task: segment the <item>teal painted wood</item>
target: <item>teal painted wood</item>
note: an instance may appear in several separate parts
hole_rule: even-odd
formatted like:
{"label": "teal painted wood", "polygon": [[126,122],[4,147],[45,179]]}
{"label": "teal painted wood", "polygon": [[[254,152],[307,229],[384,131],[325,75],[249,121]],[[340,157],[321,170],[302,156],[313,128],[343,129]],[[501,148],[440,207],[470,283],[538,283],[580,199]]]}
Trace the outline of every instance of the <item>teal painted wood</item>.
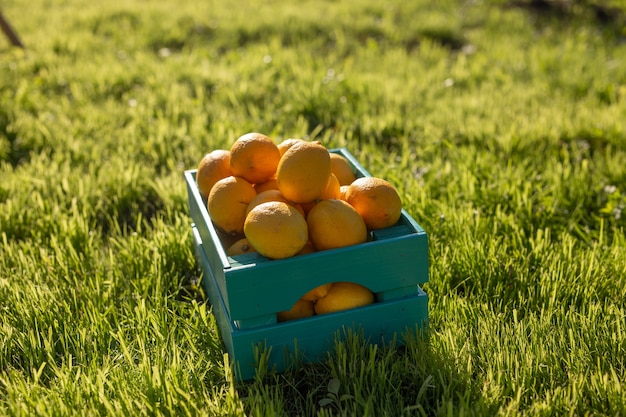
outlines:
{"label": "teal painted wood", "polygon": [[[429,272],[428,259],[428,237],[422,227],[404,210],[398,223],[394,227],[373,231],[371,241],[357,245],[279,260],[270,260],[258,254],[248,254],[229,258],[219,242],[218,233],[210,219],[205,200],[200,196],[195,181],[195,170],[185,171],[189,200],[190,214],[203,242],[202,246],[229,316],[241,328],[255,327],[275,323],[275,313],[290,308],[300,296],[316,286],[329,282],[344,281],[356,282],[366,286],[376,293],[377,300],[384,301],[411,294],[415,287],[427,281]],[[370,176],[346,149],[330,150],[339,153],[348,159],[358,176]]]}
{"label": "teal painted wood", "polygon": [[195,243],[196,254],[204,272],[202,283],[207,293],[226,349],[234,366],[238,379],[245,380],[253,378],[259,365],[256,354],[264,349],[268,354],[267,366],[281,373],[291,366],[295,357],[301,362],[317,362],[323,360],[332,347],[335,340],[340,340],[348,329],[359,332],[368,342],[381,345],[393,341],[398,345],[404,344],[403,333],[424,330],[428,325],[428,295],[415,285],[413,293],[399,298],[345,311],[249,329],[238,329],[230,317],[207,256],[198,229],[192,226]]}
{"label": "teal painted wood", "polygon": [[226,293],[230,300],[230,316],[236,320],[262,315],[274,311],[288,310],[299,298],[309,290],[325,283],[343,281],[355,282],[365,286],[375,293],[393,290],[405,287],[415,287],[425,281],[427,274],[427,243],[424,235],[413,234],[382,242],[376,241],[334,250],[323,251],[276,261],[268,261],[261,259],[257,262],[251,262],[245,267],[232,268],[225,272],[225,281]]}
{"label": "teal painted wood", "polygon": [[[188,204],[191,217],[204,243],[203,248],[209,260],[212,273],[220,283],[225,283],[224,272],[231,267],[230,262],[220,242],[218,233],[210,219],[206,202],[201,196],[195,180],[195,176],[196,170],[189,170],[184,173],[185,180],[187,185],[188,195]],[[224,287],[220,289],[224,294],[227,288]]]}

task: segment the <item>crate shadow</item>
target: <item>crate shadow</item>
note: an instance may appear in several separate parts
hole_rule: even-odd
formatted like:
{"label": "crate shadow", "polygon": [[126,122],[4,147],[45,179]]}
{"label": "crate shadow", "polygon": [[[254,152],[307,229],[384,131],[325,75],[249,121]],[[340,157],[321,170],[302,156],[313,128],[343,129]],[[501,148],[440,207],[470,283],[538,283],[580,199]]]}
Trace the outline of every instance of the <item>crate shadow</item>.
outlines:
{"label": "crate shadow", "polygon": [[246,406],[257,411],[266,407],[270,410],[280,404],[262,404],[268,397],[289,399],[289,410],[282,410],[291,415],[314,415],[324,408],[330,408],[337,414],[360,415],[367,411],[372,415],[384,415],[390,411],[384,407],[397,407],[398,415],[430,415],[442,412],[444,407],[454,409],[470,402],[483,410],[489,408],[488,399],[484,398],[474,375],[470,375],[459,368],[454,358],[442,353],[433,346],[433,335],[428,327],[415,327],[399,334],[394,339],[378,343],[370,343],[359,329],[347,329],[336,332],[332,347],[327,353],[324,360],[312,363],[295,353],[291,357],[289,365],[284,371],[278,372],[267,367],[270,351],[260,346],[256,354],[258,359],[255,378],[244,382],[240,381],[235,385],[241,397],[248,399]]}

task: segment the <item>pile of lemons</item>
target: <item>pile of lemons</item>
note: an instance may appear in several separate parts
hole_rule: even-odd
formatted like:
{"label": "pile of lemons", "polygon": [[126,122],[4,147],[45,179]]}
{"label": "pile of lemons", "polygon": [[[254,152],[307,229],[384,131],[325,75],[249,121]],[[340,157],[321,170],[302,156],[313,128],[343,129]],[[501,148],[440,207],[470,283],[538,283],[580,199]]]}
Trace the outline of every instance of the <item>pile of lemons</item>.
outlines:
{"label": "pile of lemons", "polygon": [[[200,194],[207,199],[208,212],[220,235],[232,239],[233,243],[222,241],[229,257],[254,251],[270,259],[281,259],[308,253],[363,243],[368,240],[368,231],[392,226],[400,219],[402,207],[401,199],[394,186],[384,179],[373,177],[356,177],[350,162],[340,154],[330,152],[320,142],[291,138],[277,144],[264,134],[254,132],[238,137],[229,150],[218,149],[204,155],[198,166],[196,180]],[[336,282],[317,287],[301,297],[291,310],[278,313],[278,321],[283,321],[342,310],[373,303],[374,295],[365,287],[349,282]]]}

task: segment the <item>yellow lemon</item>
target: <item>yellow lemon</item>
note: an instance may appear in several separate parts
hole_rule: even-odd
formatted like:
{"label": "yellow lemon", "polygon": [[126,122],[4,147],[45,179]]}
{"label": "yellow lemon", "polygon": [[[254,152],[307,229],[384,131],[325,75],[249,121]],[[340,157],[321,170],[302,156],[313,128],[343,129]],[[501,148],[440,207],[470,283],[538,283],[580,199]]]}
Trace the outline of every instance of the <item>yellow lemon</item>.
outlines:
{"label": "yellow lemon", "polygon": [[331,287],[332,283],[328,283],[314,288],[301,297],[301,299],[311,301],[317,301],[318,299],[326,296],[328,292]]}
{"label": "yellow lemon", "polygon": [[351,166],[349,162],[346,158],[341,155],[337,153],[330,153],[331,161],[331,171],[337,178],[341,186],[342,185],[348,185],[353,182],[356,178]]}
{"label": "yellow lemon", "polygon": [[325,190],[331,173],[330,158],[329,153],[325,147],[320,144],[315,142],[299,141],[287,149],[281,158],[277,167],[276,176],[278,187],[282,194],[290,201],[297,203],[306,203],[311,202],[319,198]]}
{"label": "yellow lemon", "polygon": [[367,287],[351,282],[334,282],[331,286],[326,295],[316,300],[314,307],[316,314],[323,314],[335,312],[368,305],[374,303],[375,299],[374,295]]}
{"label": "yellow lemon", "polygon": [[333,199],[319,201],[309,212],[307,216],[307,222],[310,239],[317,250],[324,250],[343,247],[356,244],[362,243],[367,240],[367,228],[363,219],[355,209],[343,200]]}
{"label": "yellow lemon", "polygon": [[290,310],[286,311],[278,312],[277,317],[278,322],[282,322],[292,320],[308,317],[314,315],[314,309],[313,302],[300,299],[292,306]]}
{"label": "yellow lemon", "polygon": [[246,238],[241,238],[234,243],[227,249],[226,254],[229,256],[235,256],[243,254],[256,252],[256,251]]}
{"label": "yellow lemon", "polygon": [[280,152],[276,144],[268,137],[260,133],[248,133],[238,138],[231,147],[230,152],[230,166],[233,175],[241,177],[253,184],[261,183],[266,181],[274,175],[280,158]]}
{"label": "yellow lemon", "polygon": [[232,175],[232,172],[230,168],[230,152],[227,150],[223,150],[219,149],[206,154],[199,163],[196,174],[196,181],[200,193],[202,197],[207,198],[213,185],[219,180]]}
{"label": "yellow lemon", "polygon": [[207,200],[207,208],[213,222],[218,228],[228,234],[234,235],[242,233],[248,205],[257,195],[252,185],[243,178],[233,176],[229,176],[218,181],[212,188]]}
{"label": "yellow lemon", "polygon": [[253,247],[262,255],[272,259],[278,259],[290,257],[298,253],[306,244],[308,240],[308,230],[306,221],[301,213],[289,203],[271,201],[263,203],[253,208],[246,217],[244,225],[244,234]]}
{"label": "yellow lemon", "polygon": [[366,224],[369,229],[378,229],[392,226],[398,221],[401,216],[402,204],[400,196],[392,184],[387,181],[380,178],[372,177],[363,177],[357,179],[350,184],[345,194],[345,200],[356,209],[363,218]]}

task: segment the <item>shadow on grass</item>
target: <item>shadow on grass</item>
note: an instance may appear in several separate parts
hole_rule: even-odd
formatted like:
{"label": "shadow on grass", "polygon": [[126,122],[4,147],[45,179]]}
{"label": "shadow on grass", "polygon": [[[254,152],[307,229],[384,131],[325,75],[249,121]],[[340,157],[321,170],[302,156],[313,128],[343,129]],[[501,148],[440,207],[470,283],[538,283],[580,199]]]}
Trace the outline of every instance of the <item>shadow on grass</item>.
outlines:
{"label": "shadow on grass", "polygon": [[32,153],[40,152],[43,147],[43,143],[34,139],[21,137],[16,131],[13,125],[17,116],[16,116],[8,109],[0,108],[0,161],[6,161],[14,168],[28,162]]}
{"label": "shadow on grass", "polygon": [[287,371],[280,373],[265,370],[263,356],[259,359],[256,378],[248,382],[240,383],[237,388],[247,412],[253,415],[431,415],[462,409],[471,409],[483,415],[493,414],[487,399],[483,398],[479,387],[473,377],[460,370],[455,359],[436,350],[431,343],[431,333],[419,329],[406,331],[396,339],[380,344],[368,343],[361,332],[350,330],[335,333],[332,349],[320,363],[306,363],[296,356],[292,365]]}
{"label": "shadow on grass", "polygon": [[532,15],[537,26],[542,27],[553,25],[569,24],[582,21],[590,25],[602,30],[606,33],[612,33],[624,41],[623,27],[626,22],[626,8],[623,6],[619,7],[602,1],[592,0],[510,0],[505,3],[505,7],[519,8],[527,11]]}

